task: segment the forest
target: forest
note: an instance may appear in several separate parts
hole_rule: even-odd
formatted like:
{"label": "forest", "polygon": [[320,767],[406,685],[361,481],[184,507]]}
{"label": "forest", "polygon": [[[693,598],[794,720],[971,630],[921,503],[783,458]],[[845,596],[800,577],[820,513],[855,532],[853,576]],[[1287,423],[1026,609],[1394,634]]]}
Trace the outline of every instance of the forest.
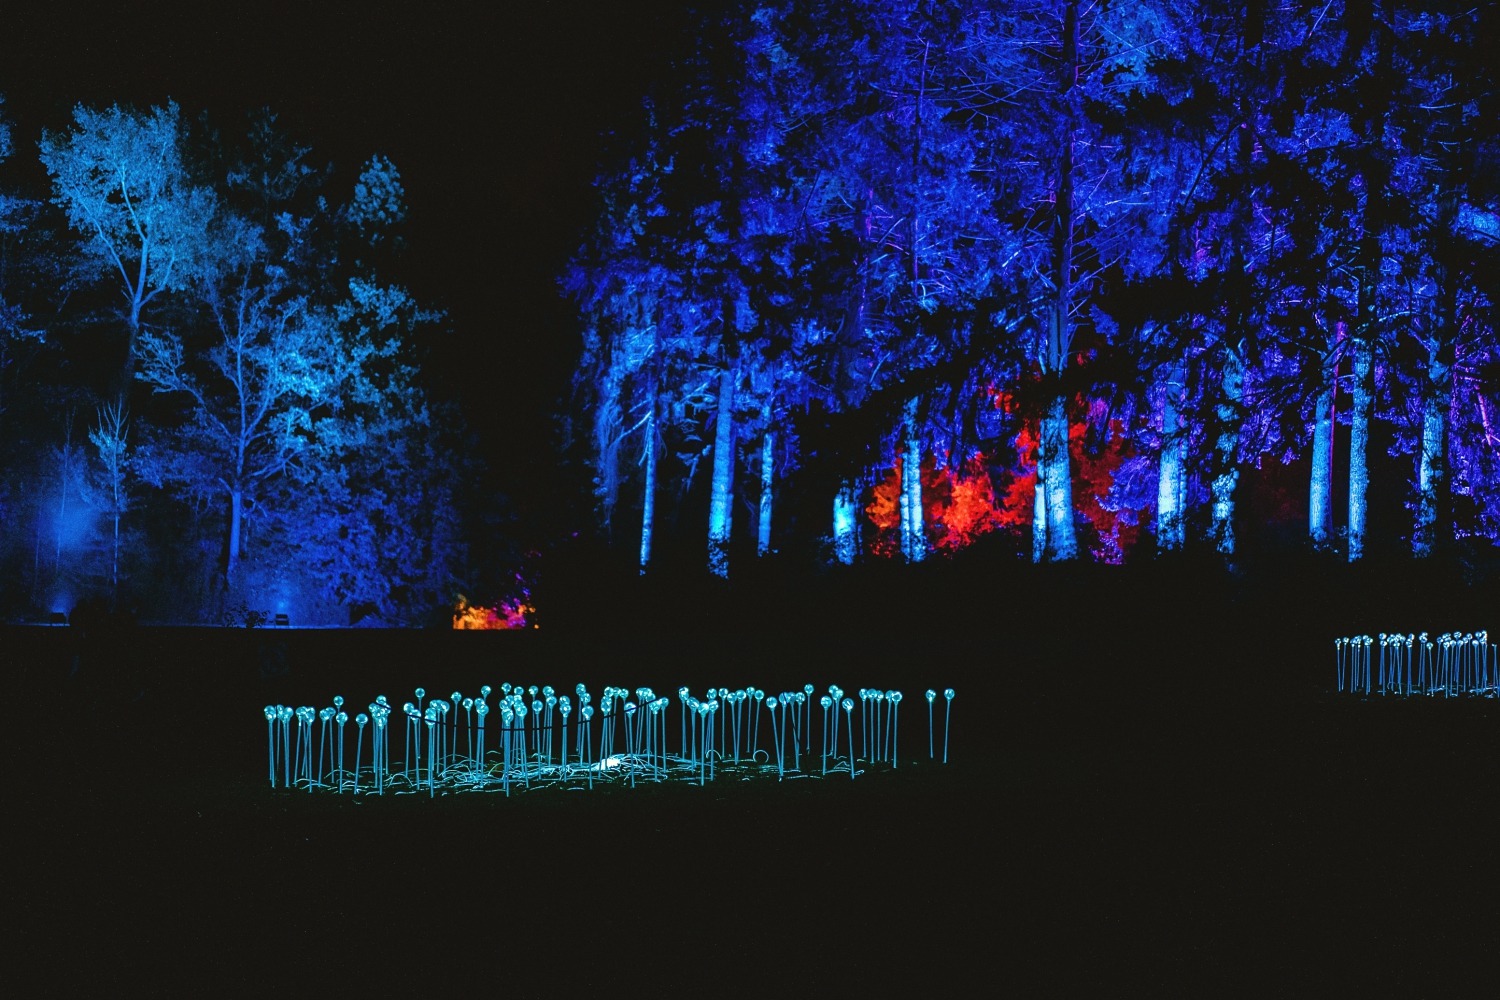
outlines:
{"label": "forest", "polygon": [[616,137],[615,159],[598,177],[599,214],[563,279],[584,320],[574,415],[589,456],[599,524],[647,572],[667,542],[677,559],[729,577],[731,561],[794,548],[831,564],[950,555],[975,545],[1023,560],[1120,562],[1197,547],[1233,561],[1247,544],[1301,548],[1356,562],[1372,551],[1416,555],[1493,545],[1500,522],[1499,362],[1493,314],[1500,235],[1500,152],[1493,70],[1482,45],[1498,35],[1494,8],[1446,3],[901,3],[759,3],[703,20],[681,78],[649,95],[640,131]]}
{"label": "forest", "polygon": [[[687,14],[678,53],[625,120],[600,137],[589,219],[535,301],[561,304],[569,329],[525,329],[526,306],[495,297],[492,329],[454,329],[441,300],[415,292],[403,174],[385,155],[334,164],[268,109],[247,118],[175,104],[78,104],[66,125],[27,130],[0,113],[0,615],[34,621],[91,603],[161,622],[435,625],[518,627],[546,614],[534,586],[560,600],[569,563],[695,581],[751,562],[814,578],[834,567],[981,557],[1007,563],[1127,563],[1194,551],[1232,566],[1253,551],[1297,551],[1335,562],[1493,553],[1500,533],[1500,350],[1493,313],[1500,262],[1500,118],[1486,41],[1500,36],[1495,6],[1431,3],[807,2],[713,4]],[[553,469],[499,463],[474,444],[473,420],[518,336],[547,340],[574,372],[555,394]],[[473,344],[467,412],[427,366],[431,344]],[[517,518],[504,494],[529,492],[546,500]],[[514,270],[495,246],[474,243],[468,256]]]}

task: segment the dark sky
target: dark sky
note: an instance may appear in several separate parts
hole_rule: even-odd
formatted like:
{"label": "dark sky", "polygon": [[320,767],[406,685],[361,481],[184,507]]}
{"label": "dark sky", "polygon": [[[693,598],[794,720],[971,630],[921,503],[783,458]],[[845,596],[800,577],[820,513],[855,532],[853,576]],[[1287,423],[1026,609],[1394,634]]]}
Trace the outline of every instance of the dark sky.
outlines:
{"label": "dark sky", "polygon": [[221,130],[240,127],[249,111],[266,105],[278,112],[285,127],[348,183],[368,156],[379,151],[393,159],[403,174],[409,207],[408,262],[416,291],[449,310],[451,333],[434,345],[429,374],[462,403],[505,488],[520,501],[546,487],[528,471],[551,466],[548,435],[576,353],[576,333],[553,282],[589,217],[592,178],[606,147],[600,133],[630,129],[644,93],[681,51],[684,37],[682,4],[652,0],[454,3],[416,2],[201,4],[191,8],[151,3],[50,3],[19,0],[0,17],[0,90],[16,130],[16,161],[6,168],[10,180],[26,177],[41,127],[64,128],[74,103],[154,105],[173,98],[187,117],[206,111]]}

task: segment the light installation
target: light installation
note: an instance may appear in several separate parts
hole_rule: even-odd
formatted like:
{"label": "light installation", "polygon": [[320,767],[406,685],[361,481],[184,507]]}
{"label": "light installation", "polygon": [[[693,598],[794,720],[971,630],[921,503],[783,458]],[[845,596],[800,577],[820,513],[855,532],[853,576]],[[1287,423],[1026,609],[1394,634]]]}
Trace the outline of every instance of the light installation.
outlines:
{"label": "light installation", "polygon": [[1343,694],[1449,697],[1461,696],[1500,697],[1500,644],[1489,642],[1487,630],[1465,633],[1453,632],[1432,636],[1427,632],[1348,636],[1335,639],[1335,690]]}
{"label": "light installation", "polygon": [[[268,780],[271,788],[351,795],[497,793],[553,788],[588,791],[598,783],[634,788],[639,783],[705,784],[721,780],[857,778],[870,772],[898,769],[900,690],[860,689],[860,711],[836,684],[815,700],[813,685],[769,696],[761,689],[710,688],[700,698],[681,686],[675,700],[650,688],[604,687],[596,710],[592,694],[580,682],[569,696],[547,686],[502,684],[492,707],[493,687],[484,685],[478,695],[428,699],[422,687],[401,708],[401,755],[393,748],[392,706],[383,694],[357,714],[352,755],[342,695],[325,708],[266,705]],[[942,764],[948,764],[953,688],[947,688],[940,728],[929,711],[927,760],[936,761],[935,746],[942,743]],[[500,725],[486,724],[491,714],[498,715]],[[373,729],[367,751],[365,729]]]}

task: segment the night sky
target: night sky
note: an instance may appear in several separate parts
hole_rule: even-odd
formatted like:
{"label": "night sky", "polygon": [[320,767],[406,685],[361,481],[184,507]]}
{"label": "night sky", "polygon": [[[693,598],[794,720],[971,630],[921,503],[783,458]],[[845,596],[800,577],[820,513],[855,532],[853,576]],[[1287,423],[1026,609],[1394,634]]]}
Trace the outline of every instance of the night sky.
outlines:
{"label": "night sky", "polygon": [[146,107],[175,99],[187,120],[205,111],[223,132],[243,127],[247,113],[269,106],[294,138],[336,168],[331,184],[350,183],[364,161],[377,151],[391,158],[402,172],[409,209],[405,276],[424,302],[447,310],[451,319],[428,347],[434,396],[458,401],[503,490],[521,514],[549,500],[556,420],[577,355],[577,325],[554,280],[591,217],[591,181],[609,148],[608,133],[630,131],[645,91],[665,77],[684,40],[682,6],[668,2],[466,3],[422,4],[376,0],[356,5],[285,3],[205,6],[186,16],[170,4],[8,4],[0,39],[0,92],[15,129],[16,153],[3,168],[8,179],[38,192],[47,188],[34,145],[42,130],[66,127],[73,105]]}

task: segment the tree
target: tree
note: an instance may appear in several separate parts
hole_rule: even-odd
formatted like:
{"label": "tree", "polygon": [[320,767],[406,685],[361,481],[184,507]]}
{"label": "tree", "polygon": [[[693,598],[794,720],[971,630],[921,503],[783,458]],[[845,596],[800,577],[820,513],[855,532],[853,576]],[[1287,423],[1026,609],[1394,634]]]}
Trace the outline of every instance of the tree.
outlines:
{"label": "tree", "polygon": [[70,224],[83,238],[83,249],[99,271],[115,275],[124,299],[123,315],[127,330],[125,370],[127,378],[134,364],[136,341],[141,332],[143,310],[163,293],[186,288],[203,262],[214,204],[211,192],[192,183],[181,156],[179,110],[175,102],[143,113],[115,106],[102,112],[76,106],[71,130],[61,133],[45,132],[40,142],[41,159],[53,181],[53,201],[65,211]]}
{"label": "tree", "polygon": [[[140,332],[138,378],[160,393],[182,394],[190,403],[184,424],[169,435],[159,435],[145,454],[149,480],[158,485],[169,483],[200,495],[217,494],[227,503],[228,521],[224,582],[233,588],[243,547],[242,526],[247,503],[253,504],[258,490],[269,480],[284,473],[318,433],[338,384],[338,360],[327,314],[314,309],[294,287],[266,232],[243,218],[223,215],[217,222],[213,244],[219,253],[216,270],[201,274],[195,289],[211,317],[215,333],[193,343],[171,331],[149,328]],[[296,241],[299,227],[284,217],[281,238]]]}
{"label": "tree", "polygon": [[559,282],[577,304],[584,322],[584,349],[574,381],[576,404],[590,412],[594,502],[606,538],[611,534],[622,483],[621,449],[632,435],[640,435],[639,465],[642,473],[638,568],[644,574],[651,565],[657,506],[659,461],[673,413],[707,387],[689,383],[691,360],[703,350],[705,315],[681,279],[690,258],[683,257],[676,220],[666,204],[673,160],[654,112],[648,108],[648,137],[643,149],[596,183],[602,205],[594,230],[575,254]]}
{"label": "tree", "polygon": [[[1410,206],[1403,230],[1393,242],[1408,320],[1402,325],[1416,354],[1407,361],[1403,343],[1394,344],[1392,354],[1412,370],[1419,419],[1413,412],[1415,462],[1412,549],[1417,557],[1429,557],[1453,531],[1451,414],[1484,410],[1483,394],[1474,391],[1493,329],[1484,314],[1493,305],[1484,279],[1500,262],[1500,215],[1485,207],[1500,195],[1493,173],[1484,169],[1485,148],[1493,142],[1493,114],[1485,124],[1485,106],[1494,107],[1494,74],[1487,61],[1475,57],[1486,15],[1468,5],[1424,4],[1390,12],[1389,23],[1394,36],[1391,68],[1398,99],[1392,102],[1397,162],[1392,181]],[[1467,396],[1479,404],[1468,408],[1455,404]]]}
{"label": "tree", "polygon": [[438,319],[402,288],[354,278],[332,310],[328,333],[334,342],[337,374],[326,416],[265,502],[267,527],[277,544],[263,546],[270,558],[280,562],[272,576],[311,579],[327,600],[343,607],[377,611],[384,620],[395,623],[419,622],[435,607],[450,602],[465,557],[459,484],[476,478],[461,437],[451,432],[453,413],[428,403],[410,352],[410,337],[421,327]]}
{"label": "tree", "polygon": [[111,520],[111,538],[110,587],[112,606],[118,601],[120,552],[121,546],[120,527],[122,516],[130,507],[130,458],[128,440],[129,418],[122,398],[98,408],[96,424],[88,431],[89,441],[94,445],[97,469],[91,478],[90,489],[95,506]]}
{"label": "tree", "polygon": [[1105,273],[1142,249],[1140,236],[1153,230],[1146,220],[1156,211],[1137,151],[1120,133],[1119,110],[1132,99],[1153,89],[1149,66],[1173,28],[1167,4],[1114,5],[1040,0],[976,14],[965,49],[974,54],[964,90],[969,115],[986,133],[986,156],[979,164],[990,174],[995,208],[1016,243],[1012,269],[1022,273],[1015,292],[1033,334],[1028,356],[1042,374],[1036,508],[1037,554],[1049,560],[1071,560],[1078,554],[1069,445],[1069,404],[1081,386],[1072,371],[1087,340],[1099,334],[1092,319]]}
{"label": "tree", "polygon": [[[182,331],[154,325],[141,329],[139,379],[180,402],[179,425],[154,432],[141,451],[141,467],[150,482],[223,506],[225,523],[221,581],[226,593],[297,604],[305,618],[356,605],[377,610],[389,620],[410,620],[452,584],[463,547],[458,543],[454,469],[441,453],[424,393],[418,384],[407,341],[413,330],[438,318],[399,287],[374,279],[371,258],[390,243],[405,211],[399,174],[388,160],[376,156],[363,167],[345,204],[301,195],[296,184],[274,186],[234,182],[220,196],[190,292],[199,312],[188,314]],[[267,198],[271,197],[270,226],[261,225]],[[295,177],[317,182],[316,173],[296,171]],[[229,171],[229,178],[262,176]],[[299,159],[304,151],[281,143]]]}

